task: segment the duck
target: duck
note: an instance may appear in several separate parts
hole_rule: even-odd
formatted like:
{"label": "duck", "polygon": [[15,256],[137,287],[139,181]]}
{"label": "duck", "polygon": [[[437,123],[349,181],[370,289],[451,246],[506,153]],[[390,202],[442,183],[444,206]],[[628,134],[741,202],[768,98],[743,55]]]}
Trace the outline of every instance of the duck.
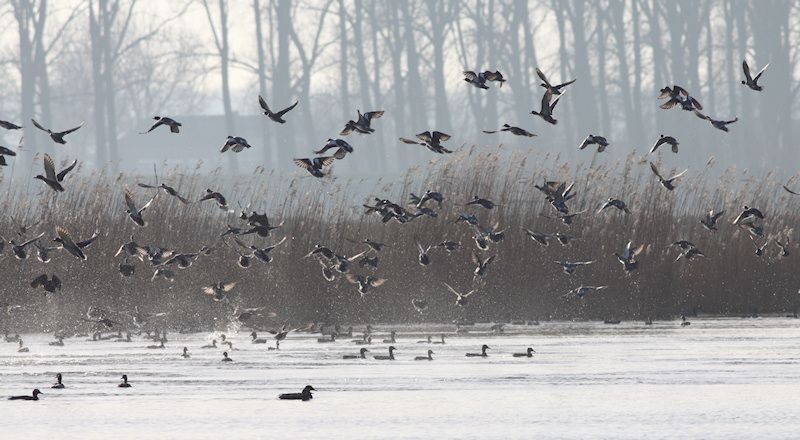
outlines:
{"label": "duck", "polygon": [[47,344],[50,346],[64,346],[63,339],[62,337],[58,337],[56,341],[52,341]]}
{"label": "duck", "polygon": [[567,86],[572,84],[577,80],[575,79],[571,80],[561,84],[556,85],[552,85],[548,80],[545,74],[537,67],[536,72],[537,76],[542,80],[541,86],[545,88],[548,93],[555,95],[559,95],[563,92],[560,91]]}
{"label": "duck", "polygon": [[528,347],[525,353],[513,353],[512,357],[526,357],[531,358],[533,353],[535,353],[535,351],[532,347]]}
{"label": "duck", "polygon": [[597,212],[598,214],[605,210],[605,209],[609,207],[613,207],[627,214],[631,213],[624,201],[610,197],[609,197],[605,203],[601,207]]}
{"label": "duck", "polygon": [[600,153],[604,152],[609,145],[609,143],[605,137],[598,135],[594,135],[590,134],[585,138],[579,146],[579,150],[583,150],[591,145],[597,145],[597,152]]}
{"label": "duck", "polygon": [[573,274],[578,267],[593,264],[595,260],[591,260],[587,261],[554,261],[561,266],[564,273],[569,275]]}
{"label": "duck", "polygon": [[191,356],[188,350],[188,347],[183,347],[183,351],[181,356],[186,359],[186,358],[190,358]]}
{"label": "duck", "polygon": [[215,339],[213,339],[211,344],[209,344],[199,347],[202,349],[206,349],[217,348],[217,340]]}
{"label": "duck", "polygon": [[162,349],[166,348],[164,344],[165,340],[163,339],[162,338],[159,342],[159,345],[150,345],[145,348],[149,349]]}
{"label": "duck", "polygon": [[563,93],[557,95],[555,99],[551,98],[555,95],[548,90],[544,94],[541,103],[541,107],[539,111],[534,110],[530,113],[540,117],[550,124],[557,125],[557,120],[553,116],[553,112]]}
{"label": "duck", "polygon": [[46,274],[41,274],[31,281],[30,286],[35,289],[42,287],[46,292],[51,293],[61,290],[62,286],[62,282],[58,276],[54,274],[49,278]]}
{"label": "duck", "polygon": [[223,351],[223,359],[220,361],[225,362],[230,362],[234,361],[228,356],[228,354],[226,350],[224,353]]}
{"label": "duck", "polygon": [[329,138],[324,146],[320,150],[314,151],[314,154],[322,155],[330,149],[336,148],[336,150],[332,156],[336,159],[340,160],[345,158],[348,153],[353,153],[354,149],[349,143],[342,139],[335,139]]}
{"label": "duck", "polygon": [[351,341],[356,345],[371,345],[372,343],[372,336],[367,334],[364,334],[362,339],[355,340]]}
{"label": "duck", "polygon": [[153,118],[156,122],[146,131],[139,134],[146,134],[151,132],[160,126],[165,126],[169,127],[170,132],[175,134],[180,133],[180,128],[182,124],[173,119],[168,117],[154,116]]}
{"label": "duck", "polygon": [[434,344],[439,344],[443,345],[446,344],[445,339],[445,334],[441,334],[440,337],[440,341],[436,341],[432,343]]}
{"label": "duck", "polygon": [[429,265],[431,263],[431,259],[429,253],[431,246],[427,246],[427,248],[423,247],[418,240],[416,243],[419,252],[418,259],[419,264],[424,267]]}
{"label": "duck", "polygon": [[655,153],[659,147],[665,144],[670,145],[673,153],[678,153],[678,148],[679,142],[674,137],[661,134],[658,139],[652,147],[649,152],[651,153]]}
{"label": "duck", "polygon": [[488,355],[485,351],[491,348],[488,345],[484,344],[481,348],[481,353],[466,353],[465,356],[468,357],[488,357]]}
{"label": "duck", "polygon": [[683,327],[691,325],[691,322],[687,321],[687,320],[685,316],[686,315],[682,315],[681,317],[682,323],[681,321],[681,326]]}
{"label": "duck", "polygon": [[412,298],[411,303],[414,308],[418,313],[423,314],[428,307],[428,303],[426,299],[416,298]]}
{"label": "duck", "polygon": [[361,348],[358,355],[343,355],[343,359],[366,359],[366,358],[365,354],[370,351],[369,350],[365,348]]}
{"label": "duck", "polygon": [[320,156],[322,157],[306,158],[294,158],[293,161],[297,166],[306,170],[313,176],[318,178],[322,178],[325,176],[324,169],[330,166],[333,162],[335,158],[332,156]]}
{"label": "duck", "polygon": [[468,304],[468,297],[477,292],[477,289],[471,290],[465,294],[462,294],[446,283],[442,283],[447,287],[449,291],[456,295],[456,300],[455,305],[462,307]]}
{"label": "duck", "polygon": [[384,111],[373,111],[362,113],[357,109],[357,121],[349,120],[346,124],[344,128],[339,134],[343,136],[349,135],[350,133],[355,132],[359,134],[372,134],[375,130],[371,126],[372,119],[379,119],[384,113]]}
{"label": "duck", "polygon": [[420,340],[415,343],[419,344],[432,344],[432,337],[429,335],[426,340]]}
{"label": "duck", "polygon": [[362,298],[367,294],[370,289],[382,286],[388,279],[382,278],[376,278],[370,275],[365,277],[361,275],[356,275],[348,273],[346,275],[346,280],[352,284],[358,284],[358,291]]}
{"label": "duck", "polygon": [[219,282],[211,286],[206,286],[201,289],[204,294],[212,297],[213,301],[218,302],[227,299],[229,295],[227,293],[231,291],[236,286],[237,282]]}
{"label": "duck", "polygon": [[254,331],[250,333],[251,339],[251,343],[256,344],[266,344],[267,340],[263,338],[259,338],[257,337],[257,333]]}
{"label": "duck", "polygon": [[86,261],[87,257],[83,251],[83,249],[88,248],[99,236],[99,232],[97,231],[89,238],[78,242],[74,241],[68,231],[63,226],[56,226],[55,230],[57,236],[52,240],[59,244],[62,249],[78,259]]}
{"label": "duck", "polygon": [[594,292],[606,289],[609,286],[583,286],[583,285],[571,290],[566,294],[562,297],[566,298],[573,295],[581,299],[591,292]]}
{"label": "duck", "polygon": [[402,137],[398,139],[405,144],[418,145],[424,146],[429,150],[435,153],[442,154],[448,154],[454,152],[444,147],[441,143],[450,139],[451,135],[438,131],[426,131],[415,135],[420,141],[415,140]]}
{"label": "duck", "polygon": [[1,127],[7,130],[15,130],[22,129],[22,126],[4,120],[0,120],[0,127]]}
{"label": "duck", "polygon": [[28,254],[25,248],[30,245],[37,242],[44,234],[44,232],[36,237],[26,240],[21,243],[16,243],[15,240],[8,240],[12,247],[12,251],[17,259],[24,260],[28,258]]}
{"label": "duck", "polygon": [[704,114],[697,110],[693,111],[697,117],[701,119],[707,120],[711,123],[713,127],[725,132],[729,132],[727,125],[734,123],[738,121],[738,116],[731,120],[716,120],[711,117]]}
{"label": "duck", "polygon": [[220,193],[207,188],[205,193],[198,201],[198,203],[208,200],[213,200],[217,203],[218,208],[226,212],[228,208],[226,198]]}
{"label": "duck", "polygon": [[700,223],[702,224],[704,228],[713,232],[718,230],[716,225],[718,220],[725,212],[725,210],[717,212],[713,211],[715,210],[710,210],[705,217],[700,219]]}
{"label": "duck", "polygon": [[142,188],[162,190],[167,194],[178,199],[178,200],[184,204],[190,203],[188,199],[179,194],[177,190],[170,186],[164,183],[160,183],[159,185],[150,185],[142,183],[138,183],[137,185]]}
{"label": "duck", "polygon": [[478,197],[476,194],[471,201],[465,203],[465,206],[476,205],[480,206],[488,210],[491,210],[500,205],[498,205],[489,199]]}
{"label": "duck", "polygon": [[38,396],[42,394],[44,394],[38,389],[34,389],[31,395],[12,396],[7,399],[10,400],[30,400],[37,401],[39,400]]}
{"label": "duck", "polygon": [[49,187],[56,192],[64,192],[65,190],[62,184],[67,174],[74,169],[77,164],[77,159],[69,166],[56,173],[53,159],[51,158],[49,154],[45,153],[43,157],[43,165],[45,173],[44,175],[37,175],[33,178],[43,181]]}
{"label": "duck", "polygon": [[227,136],[226,141],[223,145],[220,150],[221,153],[224,153],[230,150],[236,153],[241,152],[252,147],[245,138],[238,136]]}
{"label": "duck", "polygon": [[644,251],[645,245],[641,245],[636,248],[633,248],[632,241],[629,241],[626,246],[621,255],[616,253],[614,253],[618,260],[623,266],[623,268],[626,273],[630,273],[638,268],[638,262],[635,258],[639,255]]}
{"label": "duck", "polygon": [[388,339],[384,339],[383,342],[384,343],[396,343],[396,331],[392,331],[390,332],[390,336]]}
{"label": "duck", "polygon": [[268,105],[263,97],[259,94],[259,104],[263,111],[265,116],[266,116],[271,120],[275,122],[283,124],[286,122],[283,118],[284,115],[293,109],[298,105],[298,101],[286,108],[277,112],[271,111]]}
{"label": "duck", "polygon": [[743,72],[746,78],[740,82],[744,85],[755,91],[762,91],[763,87],[757,83],[760,78],[769,65],[768,62],[755,76],[751,76],[750,68],[746,60],[743,60],[742,64]]}
{"label": "duck", "polygon": [[766,219],[764,215],[759,209],[751,207],[744,205],[742,212],[731,222],[735,225],[738,225],[756,221],[757,218],[761,220]]}
{"label": "duck", "polygon": [[503,124],[502,128],[498,130],[483,130],[483,133],[490,134],[498,133],[503,132],[509,132],[517,136],[529,137],[533,137],[537,136],[537,135],[526,130],[525,129],[507,124]]}
{"label": "duck", "polygon": [[128,388],[132,386],[130,385],[132,384],[128,383],[128,378],[126,374],[123,374],[121,378],[122,380],[123,381],[119,384],[118,385],[119,388]]}
{"label": "duck", "polygon": [[51,386],[52,389],[64,389],[65,387],[63,383],[62,382],[62,375],[61,373],[57,373],[55,377],[56,377],[56,383]]}
{"label": "duck", "polygon": [[652,162],[650,162],[650,168],[657,178],[660,184],[666,189],[672,192],[675,188],[674,184],[675,180],[679,178],[685,174],[689,170],[687,169],[669,178],[664,178],[660,173],[656,165]]}
{"label": "duck", "polygon": [[464,77],[464,81],[477,88],[484,89],[490,89],[486,84],[489,81],[499,82],[499,88],[506,81],[500,71],[493,72],[488,70],[486,71],[477,73],[473,71],[463,71]]}
{"label": "duck", "polygon": [[20,338],[18,341],[18,347],[17,352],[20,353],[27,353],[29,352],[29,348],[28,347],[24,347],[23,342],[24,341]]}
{"label": "duck", "polygon": [[329,338],[318,338],[317,341],[319,343],[331,343],[336,342],[336,333],[332,333]]}
{"label": "duck", "polygon": [[395,360],[394,353],[394,351],[397,349],[393,346],[389,346],[388,348],[388,352],[389,352],[388,356],[384,355],[376,355],[372,357],[376,360]]}
{"label": "duck", "polygon": [[489,265],[496,259],[496,254],[483,259],[479,253],[474,251],[472,254],[472,261],[477,267],[473,270],[475,278],[484,278],[487,273]]}
{"label": "duck", "polygon": [[428,350],[427,352],[427,356],[418,356],[413,359],[416,361],[431,361],[433,360],[432,356],[434,353],[432,350]]}
{"label": "duck", "polygon": [[55,132],[50,129],[46,128],[37,122],[36,120],[32,119],[32,122],[35,127],[49,134],[53,141],[59,144],[66,144],[65,136],[79,129],[83,126],[84,122],[81,122],[77,127],[71,128],[67,130],[59,132]]}
{"label": "duck", "polygon": [[307,401],[313,399],[311,391],[316,391],[314,387],[310,385],[306,385],[300,393],[290,393],[280,394],[279,397],[280,400],[298,400]]}

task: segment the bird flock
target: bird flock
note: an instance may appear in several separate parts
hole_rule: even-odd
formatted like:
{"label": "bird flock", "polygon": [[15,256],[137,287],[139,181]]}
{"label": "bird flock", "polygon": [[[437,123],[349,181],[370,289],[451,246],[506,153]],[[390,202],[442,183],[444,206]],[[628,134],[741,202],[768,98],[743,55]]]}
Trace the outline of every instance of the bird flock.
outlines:
{"label": "bird flock", "polygon": [[[455,307],[467,307],[470,298],[484,290],[493,266],[500,263],[493,248],[501,245],[509,232],[485,218],[506,201],[492,200],[489,195],[474,195],[469,201],[428,188],[422,195],[410,194],[407,201],[394,201],[377,196],[363,205],[363,216],[375,216],[384,224],[391,222],[404,225],[425,217],[437,218],[446,202],[462,207],[462,211],[451,223],[453,228],[468,228],[475,246],[468,254],[473,269],[454,285],[444,282],[439,290],[453,298]],[[331,282],[340,277],[352,284],[362,299],[391,281],[379,275],[381,268],[380,254],[385,247],[403,245],[399,243],[382,243],[366,238],[350,241],[364,249],[349,251],[318,243],[304,256],[303,261],[315,260],[325,281]],[[272,223],[266,213],[248,212],[249,203],[240,210],[237,221],[220,226],[219,242],[236,252],[238,266],[243,268],[273,262],[272,251],[287,241],[287,237],[274,238],[283,223]],[[123,258],[118,265],[120,276],[131,277],[138,271],[137,262],[151,265],[152,280],[161,278],[174,282],[178,271],[190,269],[194,261],[213,252],[217,244],[189,250],[176,250],[138,242],[133,234],[113,256]],[[89,259],[90,248],[100,235],[101,230],[86,238],[74,238],[66,228],[57,225],[49,244],[45,232],[33,233],[38,223],[20,226],[11,239],[0,237],[0,255],[8,244],[17,260],[27,259],[33,247],[40,262],[49,263],[52,253],[63,251],[80,261]],[[226,197],[210,187],[195,199],[184,194],[157,176],[154,182],[141,182],[136,186],[149,193],[144,196],[124,187],[124,214],[139,228],[148,228],[147,211],[163,194],[184,204],[212,202],[222,211],[233,212]],[[598,201],[596,211],[588,206],[575,211],[570,205],[577,194],[574,183],[546,180],[535,187],[554,210],[552,217],[569,226],[584,214],[628,216],[632,210],[620,196],[611,194],[606,200]],[[329,138],[312,156],[292,159],[294,163],[315,178],[325,179],[335,162],[355,152],[353,146],[342,138]],[[698,97],[679,85],[663,87],[656,100],[665,100],[659,108],[689,111],[726,133],[738,119],[716,119],[703,113],[703,107]],[[103,330],[124,328],[131,324],[138,329],[160,313],[112,311],[91,307],[82,319]],[[540,108],[529,113],[550,124],[557,125],[556,106],[577,78],[555,85],[537,68],[543,91]],[[418,264],[423,267],[435,266],[437,258],[454,258],[469,246],[442,236],[434,242],[424,243],[417,238]],[[45,153],[42,158],[44,173],[34,176],[56,194],[69,190],[69,177],[78,164],[78,159],[58,170],[52,157]],[[731,224],[747,231],[753,240],[765,239],[764,226],[767,217],[758,207],[744,206]],[[453,136],[437,130],[426,130],[413,138],[399,137],[401,144],[422,146],[437,155],[455,152],[445,145]],[[385,114],[382,110],[362,112],[358,109],[356,118],[346,122],[338,136],[369,135],[377,131],[373,124]],[[629,242],[615,256],[627,276],[637,270],[644,251],[653,244]],[[486,93],[491,93],[493,82],[502,87],[506,80],[499,70],[482,72],[464,71],[464,82]],[[236,280],[225,279],[199,289],[213,303],[226,303],[235,294]],[[546,247],[555,242],[566,247],[579,238],[558,232],[551,234],[522,227],[522,232],[536,245]],[[63,289],[62,280],[55,274],[42,273],[30,282],[31,288],[53,293]],[[651,161],[650,168],[658,183],[667,191],[675,191],[680,178],[686,175],[688,168],[676,174],[663,172]],[[706,256],[699,248],[685,237],[669,245],[677,251],[676,261]],[[284,124],[297,102],[275,113],[261,95],[257,101],[266,118],[277,124]],[[579,143],[578,150],[590,148],[601,154],[613,144],[604,135],[590,134]],[[564,299],[583,299],[609,288],[587,282],[563,294]],[[220,150],[221,154],[235,154],[253,148],[243,137],[227,136]],[[579,276],[581,267],[594,264],[596,257],[570,261],[554,261],[567,276]],[[63,131],[55,131],[32,119],[34,127],[47,133],[55,144],[67,145],[66,136],[82,127],[83,123]],[[710,232],[717,231],[726,209],[712,208],[698,220]],[[180,135],[183,125],[170,117],[154,116],[155,122],[142,136],[166,126],[172,134]],[[742,84],[756,93],[764,89],[760,82],[767,64],[753,77],[745,60]],[[661,133],[649,152],[655,155],[663,146],[678,155],[679,143],[675,137]],[[756,255],[763,255],[768,243],[774,241],[783,257],[790,254],[789,238],[770,237],[761,245],[756,244]],[[265,315],[264,307],[237,307],[234,314],[241,323],[246,324],[255,317]],[[505,124],[501,128],[482,130],[485,134],[508,132],[516,136],[533,137],[537,135],[524,128]],[[412,298],[410,307],[423,314],[428,306],[426,299]],[[293,330],[285,327],[274,331],[276,346]],[[7,165],[6,158],[17,154],[3,146],[0,150],[0,165]],[[20,125],[0,120],[0,128],[18,130]],[[313,388],[309,386],[294,397],[306,400]],[[329,338],[321,338],[320,343],[336,341],[337,332],[331,332]],[[468,357],[487,356],[485,344],[480,353],[467,353]],[[375,359],[394,359],[394,349],[391,345],[388,356]],[[365,334],[361,342],[368,344],[372,335]],[[785,190],[794,196],[800,194],[784,185]],[[431,353],[416,360],[432,360]],[[356,357],[363,358],[367,349],[362,349]],[[19,306],[2,304],[9,311]],[[225,352],[223,362],[232,361]],[[38,388],[31,397],[37,400]],[[530,357],[532,350],[523,355]]]}

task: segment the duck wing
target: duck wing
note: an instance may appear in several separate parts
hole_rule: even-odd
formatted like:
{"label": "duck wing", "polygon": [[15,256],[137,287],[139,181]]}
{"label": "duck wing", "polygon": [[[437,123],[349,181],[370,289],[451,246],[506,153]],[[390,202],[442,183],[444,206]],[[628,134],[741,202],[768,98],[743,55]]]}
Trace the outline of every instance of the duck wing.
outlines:
{"label": "duck wing", "polygon": [[742,65],[743,70],[746,80],[746,82],[751,83],[753,80],[751,76],[751,74],[749,66],[746,60],[743,60]]}
{"label": "duck wing", "polygon": [[59,182],[63,181],[66,175],[74,169],[77,164],[77,159],[72,162],[72,164],[65,168],[56,175],[57,179]]}
{"label": "duck wing", "polygon": [[53,132],[49,129],[44,127],[38,123],[35,119],[31,119],[32,122],[35,127],[45,132],[53,134],[51,133]]}
{"label": "duck wing", "polygon": [[293,109],[298,105],[299,101],[296,101],[294,104],[280,111],[275,114],[276,117],[281,117]]}

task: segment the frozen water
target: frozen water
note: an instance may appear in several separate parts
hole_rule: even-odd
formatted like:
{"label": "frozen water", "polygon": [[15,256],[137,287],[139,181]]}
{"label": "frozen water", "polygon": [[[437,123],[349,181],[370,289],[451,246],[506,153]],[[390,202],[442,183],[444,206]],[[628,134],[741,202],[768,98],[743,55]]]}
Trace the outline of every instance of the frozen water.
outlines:
{"label": "frozen water", "polygon": [[[416,344],[426,333],[401,327],[396,361],[341,360],[343,354],[357,353],[359,347],[346,340],[332,344],[317,344],[316,336],[290,334],[278,353],[250,343],[246,332],[227,336],[234,341],[233,363],[220,363],[222,349],[200,350],[212,334],[170,334],[166,350],[145,349],[151,342],[134,336],[134,343],[67,339],[64,347],[49,347],[50,335],[22,335],[31,353],[16,353],[16,344],[0,343],[0,395],[27,394],[36,386],[45,393],[38,402],[0,400],[0,438],[214,438],[418,438],[501,439],[560,438],[797,438],[800,389],[800,319],[767,319],[701,319],[682,329],[677,322],[657,322],[652,327],[632,322],[614,326],[592,323],[544,323],[537,327],[508,327],[508,335],[471,334],[449,337],[446,345]],[[312,402],[276,400],[277,393],[298,391],[308,383],[318,389]],[[464,358],[465,351],[478,351],[483,342],[492,347],[488,359]],[[49,389],[56,372],[63,373],[66,390]],[[521,352],[529,345],[537,351],[532,359],[511,357],[511,352]],[[414,362],[430,348],[435,351],[434,362]],[[116,388],[122,373],[128,374],[133,388]],[[384,354],[388,344],[373,343],[370,354]],[[182,346],[188,346],[193,358],[181,359]],[[381,326],[375,340],[381,340],[388,326]]]}

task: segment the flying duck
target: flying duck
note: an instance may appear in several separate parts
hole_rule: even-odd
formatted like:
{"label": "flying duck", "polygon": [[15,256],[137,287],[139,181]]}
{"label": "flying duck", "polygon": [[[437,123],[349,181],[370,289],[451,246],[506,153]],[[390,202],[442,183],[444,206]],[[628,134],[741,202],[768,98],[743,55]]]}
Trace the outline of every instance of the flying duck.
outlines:
{"label": "flying duck", "polygon": [[597,145],[597,152],[600,153],[604,152],[606,148],[609,144],[606,138],[602,136],[590,134],[585,138],[579,146],[579,150],[582,150],[586,148],[591,145]]}
{"label": "flying duck", "polygon": [[468,293],[462,294],[456,290],[448,284],[443,282],[443,284],[447,287],[449,291],[456,295],[456,300],[455,305],[464,307],[463,306],[467,305],[469,296],[477,292],[477,289],[470,290]]}
{"label": "flying duck", "polygon": [[529,137],[533,137],[537,136],[537,135],[526,130],[525,129],[507,124],[503,124],[502,128],[498,130],[483,130],[483,133],[491,134],[503,132],[509,132],[513,134],[518,136]]}
{"label": "flying duck", "polygon": [[547,92],[556,95],[560,95],[563,88],[574,83],[576,79],[571,80],[567,82],[553,86],[548,80],[545,74],[537,67],[536,72],[537,76],[542,80],[541,86],[545,88]]}
{"label": "flying duck", "polygon": [[259,94],[259,104],[264,111],[264,115],[268,117],[272,121],[282,124],[286,122],[283,118],[284,115],[293,109],[298,105],[298,101],[286,108],[277,112],[272,112],[263,97]]}
{"label": "flying duck", "polygon": [[650,150],[650,153],[655,153],[659,147],[665,144],[670,145],[673,153],[678,153],[678,147],[679,143],[674,137],[661,134],[659,138],[655,143]]}
{"label": "flying duck", "polygon": [[154,116],[153,118],[156,122],[148,130],[139,134],[145,134],[151,132],[160,126],[168,126],[171,132],[176,134],[180,132],[180,128],[182,124],[169,117]]}
{"label": "flying duck", "polygon": [[703,227],[712,232],[718,230],[716,225],[718,220],[725,212],[724,210],[717,212],[710,210],[705,217],[700,219],[700,223],[704,226]]}
{"label": "flying duck", "polygon": [[44,182],[52,189],[57,192],[63,192],[64,188],[61,183],[69,172],[73,170],[77,164],[77,160],[75,160],[67,167],[63,169],[56,175],[53,159],[46,152],[43,157],[43,163],[45,172],[44,176],[40,174],[33,177]]}
{"label": "flying duck", "polygon": [[657,178],[660,184],[669,191],[673,191],[675,189],[674,182],[688,171],[687,169],[667,179],[664,178],[660,173],[656,165],[652,162],[650,162],[650,168]]}
{"label": "flying duck", "polygon": [[345,136],[355,131],[356,133],[363,134],[369,134],[375,131],[371,126],[371,120],[380,118],[384,113],[384,111],[373,111],[362,113],[357,109],[357,121],[349,120],[346,124],[344,129],[340,133],[340,135]]}
{"label": "flying duck", "polygon": [[53,141],[59,144],[67,144],[63,137],[77,130],[83,126],[83,121],[76,127],[60,132],[54,132],[50,129],[46,128],[41,125],[36,121],[32,119],[32,122],[36,128],[48,133]]}
{"label": "flying duck", "polygon": [[763,87],[757,83],[760,78],[769,65],[768,62],[753,78],[751,75],[750,68],[746,60],[743,60],[742,65],[743,71],[746,79],[741,81],[741,84],[745,85],[751,89],[755,91],[762,91]]}
{"label": "flying duck", "polygon": [[354,149],[349,143],[342,139],[335,139],[329,138],[324,146],[320,150],[314,151],[314,154],[321,155],[328,151],[330,149],[336,148],[336,150],[332,156],[336,159],[340,160],[345,158],[347,153],[353,153]]}
{"label": "flying duck", "polygon": [[605,209],[609,207],[613,207],[628,214],[631,213],[630,212],[624,201],[617,199],[609,197],[605,203],[601,207],[597,212],[598,214],[605,210]]}
{"label": "flying duck", "polygon": [[727,125],[734,123],[738,121],[738,117],[736,117],[732,120],[717,120],[700,112],[700,111],[695,110],[695,115],[701,119],[708,120],[712,125],[714,127],[725,132],[729,131]]}
{"label": "flying duck", "polygon": [[53,293],[61,289],[62,285],[61,281],[57,275],[53,274],[49,280],[47,274],[41,274],[34,279],[29,285],[34,289],[38,289],[36,288],[42,287],[46,292]]}
{"label": "flying duck", "polygon": [[496,81],[500,83],[499,86],[502,87],[502,84],[506,81],[500,71],[486,71],[477,73],[473,71],[463,71],[464,77],[464,81],[480,89],[490,89],[486,84],[487,81]]}
{"label": "flying duck", "polygon": [[553,93],[548,90],[543,96],[541,103],[541,107],[538,112],[535,110],[531,111],[531,114],[538,116],[545,120],[547,122],[554,125],[557,124],[557,120],[553,118],[553,112],[563,93],[557,95],[555,99],[552,99]]}
{"label": "flying duck", "polygon": [[292,160],[297,166],[306,170],[314,177],[321,178],[325,176],[324,169],[332,164],[335,158],[332,156],[320,156],[322,157],[308,158],[296,158]]}

